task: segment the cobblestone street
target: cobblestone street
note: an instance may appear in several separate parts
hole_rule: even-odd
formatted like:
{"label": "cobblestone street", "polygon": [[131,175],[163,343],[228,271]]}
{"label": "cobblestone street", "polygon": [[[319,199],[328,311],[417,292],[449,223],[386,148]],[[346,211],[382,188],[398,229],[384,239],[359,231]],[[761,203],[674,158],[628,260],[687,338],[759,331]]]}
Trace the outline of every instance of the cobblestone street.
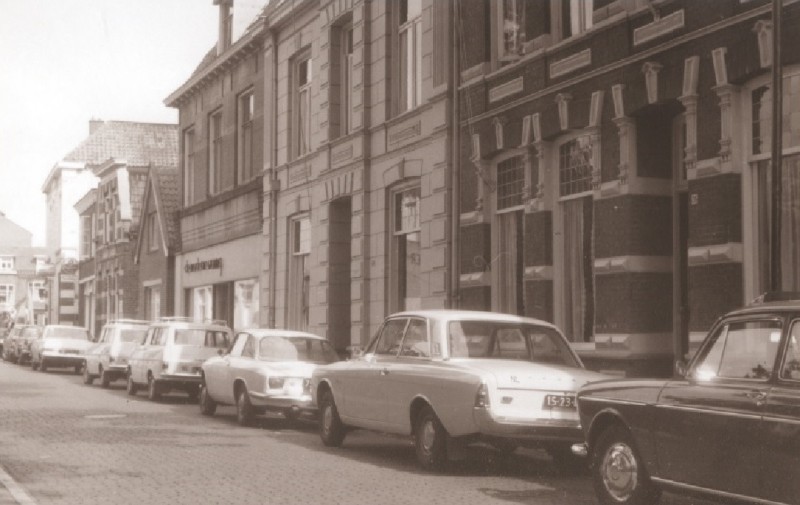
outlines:
{"label": "cobblestone street", "polygon": [[[44,374],[3,362],[0,366],[0,465],[23,493],[13,497],[7,488],[0,486],[0,505],[23,503],[83,505],[100,504],[307,504],[324,502],[330,504],[500,504],[575,505],[596,503],[588,477],[558,476],[544,453],[523,450],[506,460],[498,458],[490,448],[472,448],[468,459],[443,475],[431,475],[418,470],[410,441],[363,432],[351,432],[340,450],[325,449],[312,422],[289,423],[281,419],[264,419],[252,430],[236,426],[233,408],[220,408],[215,418],[206,418],[182,395],[169,395],[160,403],[151,403],[142,396],[128,397],[120,380],[109,390],[84,386],[78,375],[57,371]],[[687,505],[697,502],[666,498],[662,504]]]}

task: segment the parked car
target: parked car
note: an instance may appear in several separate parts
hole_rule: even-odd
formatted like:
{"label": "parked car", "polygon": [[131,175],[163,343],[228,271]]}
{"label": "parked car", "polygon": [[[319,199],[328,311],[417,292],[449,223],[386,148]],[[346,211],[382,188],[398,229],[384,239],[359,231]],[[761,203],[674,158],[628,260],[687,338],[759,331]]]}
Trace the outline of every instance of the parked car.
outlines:
{"label": "parked car", "polygon": [[669,380],[616,380],[589,385],[581,390],[577,399],[591,463],[594,487],[602,504],[656,504],[662,490],[703,495],[726,501],[769,504],[798,504],[800,499],[800,301],[775,301],[755,304],[729,313],[716,322],[689,364],[678,363],[676,378]]}
{"label": "parked car", "polygon": [[[65,367],[74,368],[75,373],[80,373],[84,359],[83,355],[91,343],[91,337],[89,331],[83,327],[60,325],[45,325],[40,338],[33,340],[30,346],[30,363],[33,370],[39,369],[43,372],[47,371],[49,367]],[[24,358],[24,352],[19,359],[21,363]]]}
{"label": "parked car", "polygon": [[280,412],[288,419],[295,419],[303,410],[307,410],[311,401],[309,385],[312,371],[317,365],[337,362],[339,357],[327,340],[319,336],[304,332],[270,329],[254,329],[238,333],[229,354],[209,358],[202,366],[203,383],[200,395],[200,410],[205,415],[214,415],[217,404],[236,405],[239,425],[250,425],[255,415],[270,411]]}
{"label": "parked car", "polygon": [[0,355],[4,354],[3,353],[4,346],[5,340],[10,332],[10,329],[4,326],[0,326]]}
{"label": "parked car", "polygon": [[30,346],[33,341],[41,337],[42,327],[34,325],[16,325],[11,330],[4,344],[3,357],[6,360],[13,363],[24,364],[30,359]]}
{"label": "parked car", "polygon": [[180,318],[163,318],[149,327],[142,342],[130,355],[127,373],[127,393],[134,396],[140,387],[147,387],[148,398],[153,401],[159,400],[161,396],[175,389],[184,390],[192,400],[198,398],[201,381],[201,366],[205,360],[229,349],[232,335],[231,329],[223,321],[195,322]]}
{"label": "parked car", "polygon": [[83,371],[83,384],[91,385],[95,378],[99,378],[102,387],[107,389],[112,381],[127,378],[128,360],[133,351],[143,340],[149,326],[150,322],[127,319],[118,319],[105,324],[97,341],[86,350]]}
{"label": "parked car", "polygon": [[417,460],[426,469],[441,469],[450,457],[459,456],[459,448],[470,442],[484,440],[506,453],[520,445],[544,447],[560,466],[570,468],[576,463],[569,446],[583,440],[575,404],[575,392],[586,382],[603,379],[607,376],[585,370],[579,358],[556,327],[542,320],[487,312],[453,310],[405,311],[392,315],[385,320],[363,356],[348,361],[317,367],[312,374],[312,396],[319,410],[321,440],[328,446],[340,446],[349,428],[363,428],[397,434],[414,435]]}

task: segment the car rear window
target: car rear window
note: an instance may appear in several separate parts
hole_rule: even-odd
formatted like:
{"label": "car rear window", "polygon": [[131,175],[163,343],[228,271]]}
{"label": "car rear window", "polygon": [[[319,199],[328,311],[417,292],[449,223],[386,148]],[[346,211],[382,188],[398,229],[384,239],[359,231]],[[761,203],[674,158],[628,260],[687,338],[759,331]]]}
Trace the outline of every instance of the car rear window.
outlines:
{"label": "car rear window", "polygon": [[121,329],[119,335],[119,340],[122,342],[142,342],[143,338],[147,331],[146,327],[141,329]]}
{"label": "car rear window", "polygon": [[269,361],[300,361],[316,363],[331,363],[339,359],[337,354],[331,347],[327,341],[322,340],[297,337],[293,337],[289,338],[285,337],[265,336],[260,339],[258,356],[260,360]]}
{"label": "car rear window", "polygon": [[62,338],[82,340],[89,340],[89,335],[87,330],[83,328],[77,327],[72,328],[68,327],[66,328],[54,328],[49,331],[48,336],[52,338]]}
{"label": "car rear window", "polygon": [[569,366],[575,367],[579,366],[563,337],[551,328],[528,324],[487,321],[454,321],[449,323],[448,331],[451,358],[478,358],[528,361]]}
{"label": "car rear window", "polygon": [[222,349],[227,349],[230,344],[230,338],[226,332],[201,329],[177,329],[175,332],[174,344],[179,345],[188,345],[210,347]]}

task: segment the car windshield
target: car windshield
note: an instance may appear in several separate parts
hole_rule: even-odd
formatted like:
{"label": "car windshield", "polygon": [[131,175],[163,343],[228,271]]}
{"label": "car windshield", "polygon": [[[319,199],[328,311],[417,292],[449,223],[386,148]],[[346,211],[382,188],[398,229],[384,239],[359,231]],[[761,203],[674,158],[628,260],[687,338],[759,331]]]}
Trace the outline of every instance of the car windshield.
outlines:
{"label": "car windshield", "polygon": [[300,337],[287,337],[265,336],[260,339],[258,354],[260,360],[269,361],[300,361],[324,364],[333,362],[338,360],[338,356],[327,341]]}
{"label": "car windshield", "polygon": [[575,367],[579,366],[566,341],[553,329],[538,325],[509,322],[479,321],[454,321],[449,323],[448,334],[451,358],[477,358],[527,361]]}
{"label": "car windshield", "polygon": [[121,329],[119,333],[119,341],[124,342],[140,342],[142,341],[147,330],[145,327],[141,329]]}
{"label": "car windshield", "polygon": [[51,328],[48,333],[48,337],[53,338],[60,338],[82,340],[89,340],[89,335],[86,329],[78,327],[63,327],[61,328]]}

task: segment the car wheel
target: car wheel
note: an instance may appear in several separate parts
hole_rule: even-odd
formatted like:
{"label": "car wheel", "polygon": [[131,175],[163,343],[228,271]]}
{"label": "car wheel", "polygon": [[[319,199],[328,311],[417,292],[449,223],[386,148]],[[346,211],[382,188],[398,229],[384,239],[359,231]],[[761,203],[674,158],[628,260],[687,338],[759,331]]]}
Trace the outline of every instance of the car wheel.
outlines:
{"label": "car wheel", "polygon": [[151,374],[148,378],[148,399],[151,401],[156,401],[160,400],[161,396],[161,390],[160,386],[153,376]]}
{"label": "car wheel", "polygon": [[201,384],[199,394],[199,401],[200,411],[202,415],[208,416],[212,416],[215,414],[217,406],[216,402],[210,397],[206,386]]}
{"label": "car wheel", "polygon": [[250,426],[253,422],[255,413],[249,398],[250,397],[245,386],[240,387],[236,397],[237,415],[237,421],[240,426]]}
{"label": "car wheel", "polygon": [[635,448],[631,434],[625,429],[619,426],[612,426],[600,434],[595,448],[592,452],[592,478],[594,487],[600,503],[606,505],[649,505],[654,504],[659,500],[660,490],[653,485],[648,476],[643,462]]}
{"label": "car wheel", "polygon": [[433,410],[430,406],[425,406],[420,412],[417,417],[414,430],[416,455],[419,463],[424,469],[437,471],[443,469],[447,462],[447,432]]}
{"label": "car wheel", "polygon": [[39,367],[39,363],[35,361],[31,360],[31,369],[34,371],[38,370]]}
{"label": "car wheel", "polygon": [[553,460],[553,464],[560,473],[571,475],[585,474],[588,469],[588,460],[585,458],[572,453],[570,444],[559,444],[548,447],[547,451]]}
{"label": "car wheel", "polygon": [[47,370],[47,364],[44,358],[42,357],[39,363],[39,365],[41,372],[46,372]]}
{"label": "car wheel", "polygon": [[198,401],[198,399],[200,392],[200,386],[193,385],[186,388],[186,392],[190,401],[194,402]]}
{"label": "car wheel", "polygon": [[89,373],[88,365],[84,363],[83,370],[83,383],[86,385],[91,385],[93,382],[94,378],[90,372]]}
{"label": "car wheel", "polygon": [[339,416],[332,393],[329,391],[325,391],[320,398],[319,430],[321,439],[324,445],[331,447],[337,447],[341,446],[346,435],[346,429]]}
{"label": "car wheel", "polygon": [[101,366],[99,370],[100,375],[101,385],[102,388],[109,388],[111,380],[109,375],[107,371],[103,370]]}
{"label": "car wheel", "polygon": [[132,378],[130,372],[128,374],[126,387],[126,391],[128,395],[132,396],[136,395],[138,388],[138,387]]}
{"label": "car wheel", "polygon": [[79,375],[81,374],[83,366],[79,364],[74,366],[74,374]]}

